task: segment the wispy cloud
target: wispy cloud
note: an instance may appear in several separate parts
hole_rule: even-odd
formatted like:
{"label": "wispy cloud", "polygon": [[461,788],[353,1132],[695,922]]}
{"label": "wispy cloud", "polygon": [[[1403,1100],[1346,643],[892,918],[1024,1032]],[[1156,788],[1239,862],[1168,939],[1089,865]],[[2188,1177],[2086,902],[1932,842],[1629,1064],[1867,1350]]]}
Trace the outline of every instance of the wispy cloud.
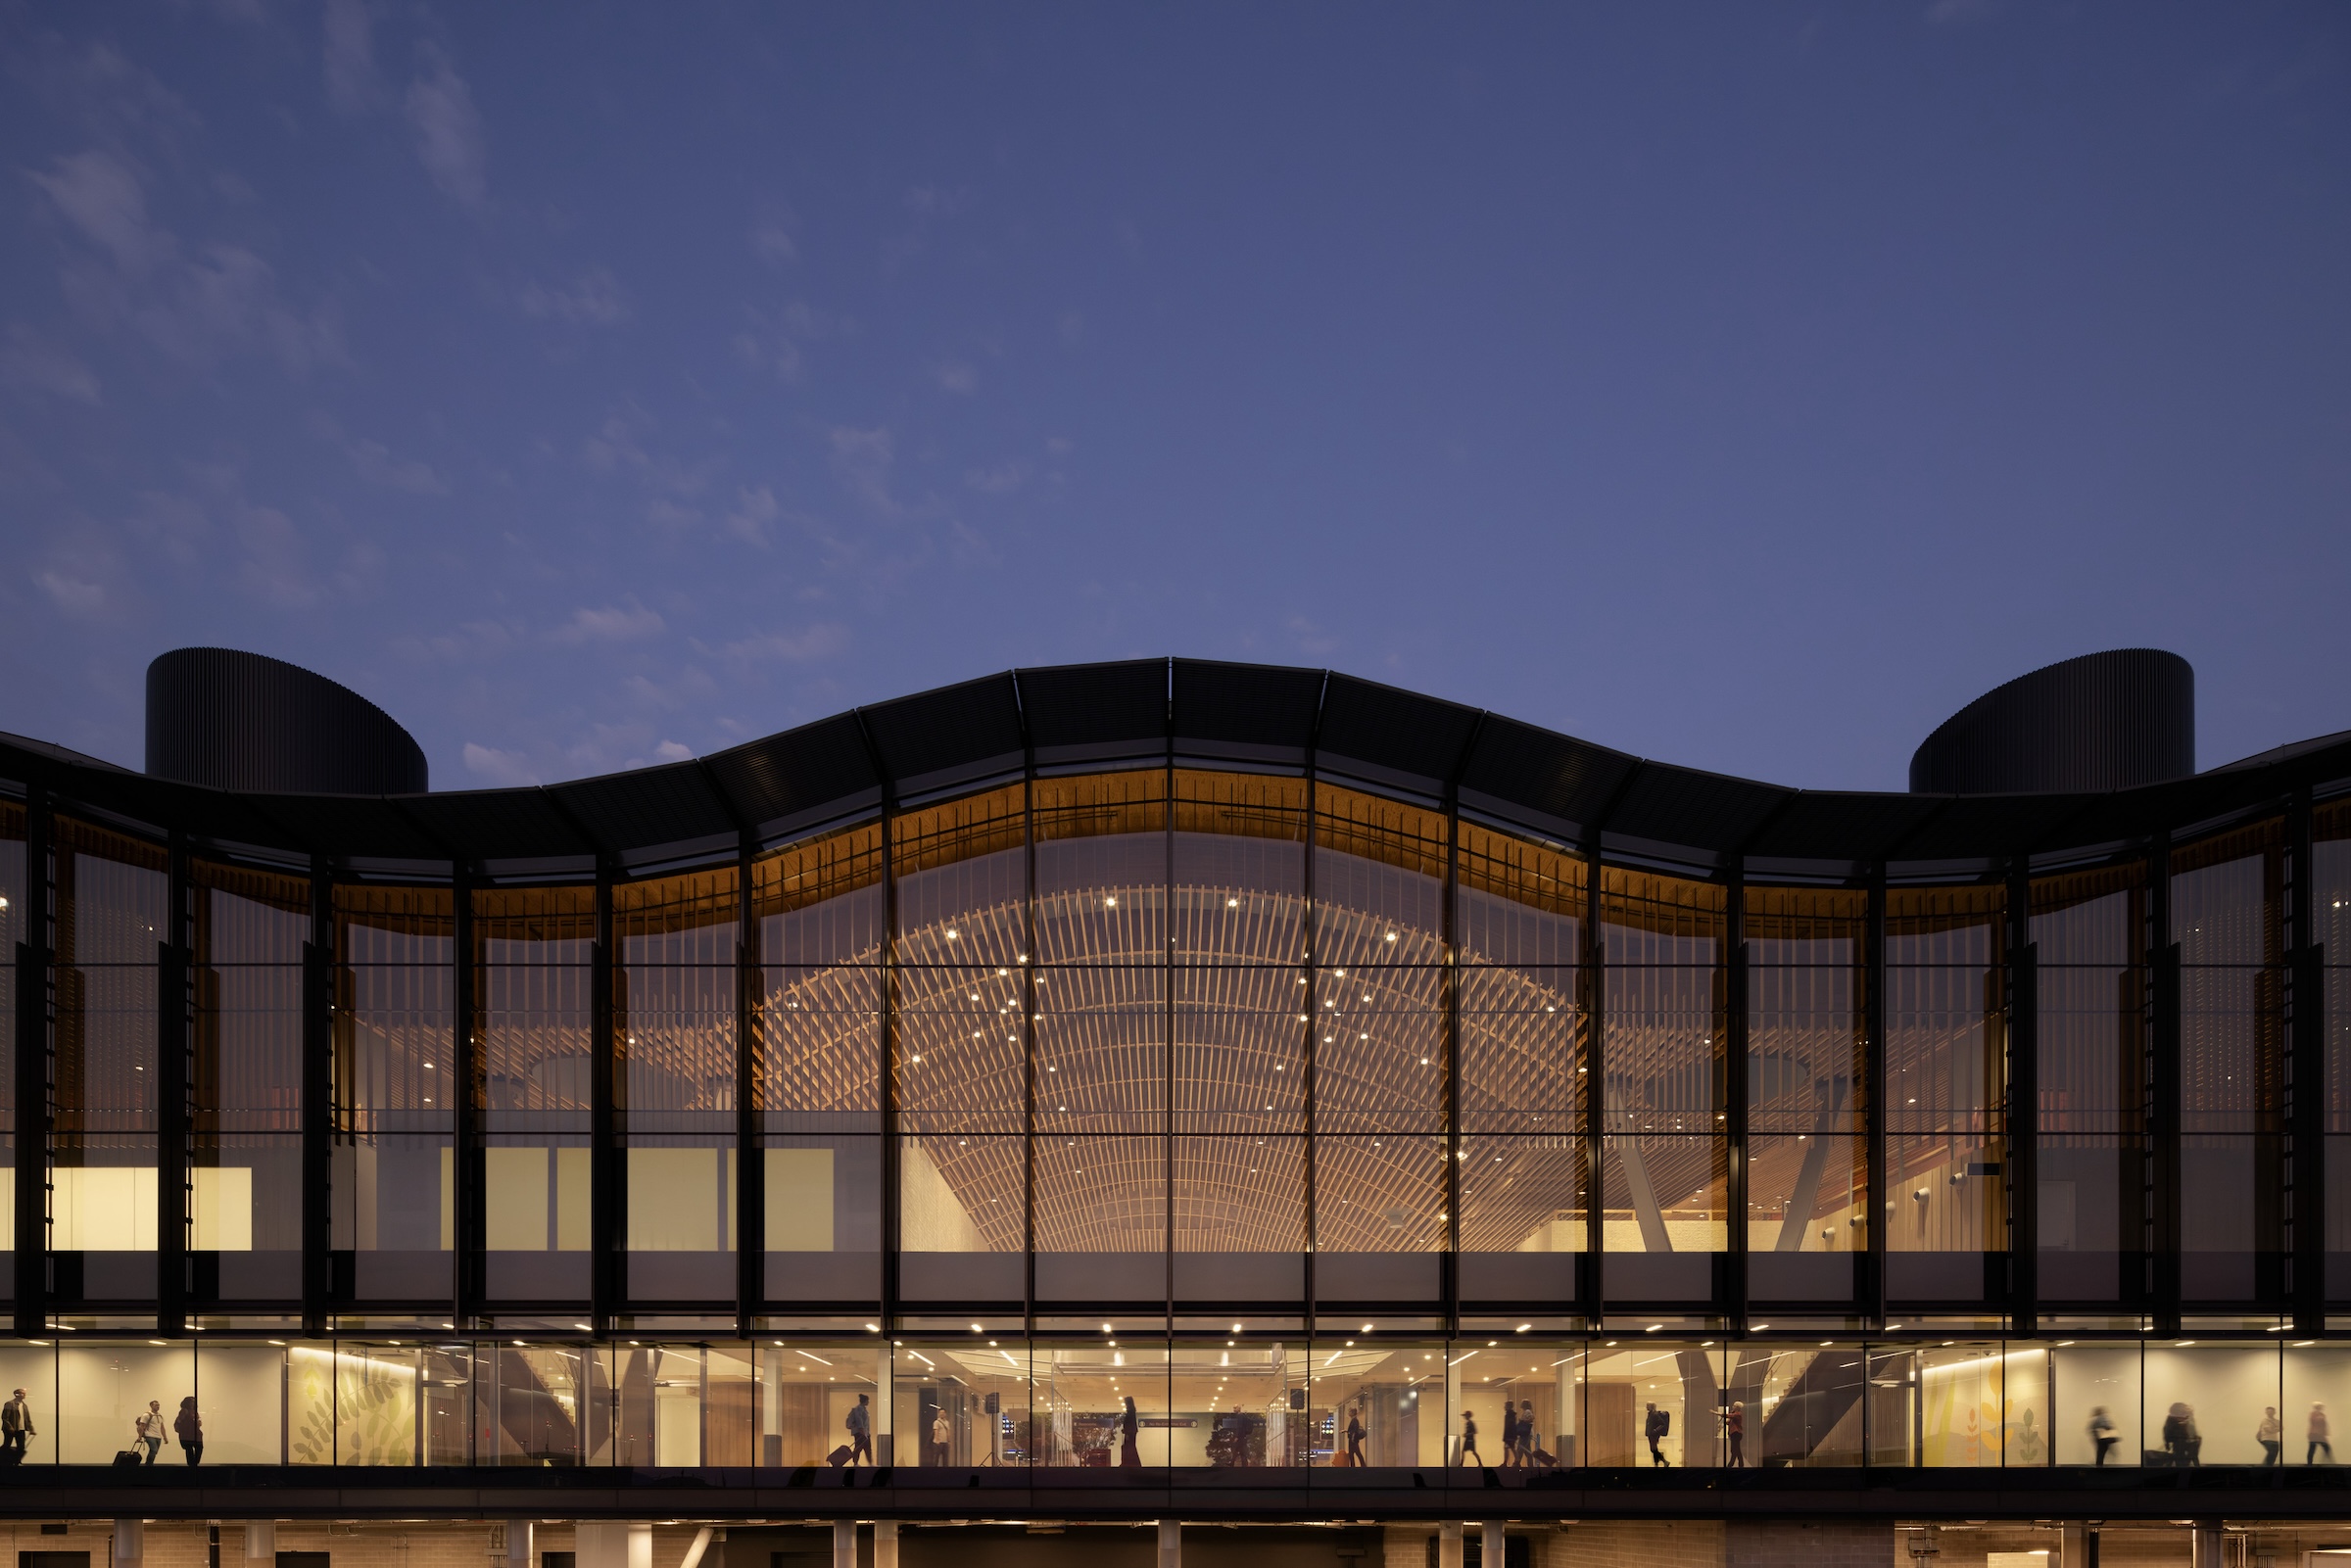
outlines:
{"label": "wispy cloud", "polygon": [[782,265],[797,259],[798,246],[792,232],[791,214],[771,208],[755,216],[750,232],[750,244],[755,258],[772,266]]}
{"label": "wispy cloud", "polygon": [[429,43],[421,47],[423,70],[410,84],[405,103],[407,118],[416,133],[419,160],[437,187],[463,206],[479,209],[487,204],[486,159],[481,121],[468,86],[442,50]]}
{"label": "wispy cloud", "polygon": [[525,314],[535,319],[553,319],[576,324],[611,325],[627,320],[631,313],[627,300],[612,272],[599,265],[582,274],[571,285],[552,287],[535,282],[526,285],[519,293],[519,305]]}
{"label": "wispy cloud", "polygon": [[328,101],[338,111],[349,116],[366,112],[379,102],[383,93],[374,68],[371,16],[364,0],[327,0],[323,8],[322,71]]}
{"label": "wispy cloud", "polygon": [[964,481],[967,487],[982,494],[996,495],[1009,494],[1019,489],[1026,478],[1026,470],[1020,462],[1009,459],[999,463],[967,471]]}
{"label": "wispy cloud", "polygon": [[383,442],[348,436],[334,419],[322,413],[312,416],[312,425],[314,432],[346,452],[360,478],[372,486],[417,495],[445,495],[449,488],[439,475],[421,460],[397,457]]}
{"label": "wispy cloud", "polygon": [[744,662],[776,662],[798,665],[829,659],[847,649],[850,640],[848,629],[839,622],[821,622],[796,631],[765,631],[726,643],[721,651],[730,659]]}
{"label": "wispy cloud", "polygon": [[737,503],[724,517],[724,525],[729,533],[749,543],[763,545],[769,542],[769,529],[779,514],[780,508],[770,486],[739,488]]}
{"label": "wispy cloud", "polygon": [[576,609],[569,621],[550,635],[550,641],[562,645],[634,641],[656,636],[665,629],[665,622],[657,612],[639,604]]}
{"label": "wispy cloud", "polygon": [[346,360],[337,319],[325,307],[302,313],[283,301],[271,265],[248,248],[213,243],[187,255],[174,235],[150,220],[142,176],[133,166],[106,149],[93,149],[57,159],[49,169],[29,175],[57,214],[89,250],[69,261],[61,276],[66,294],[84,317],[102,326],[128,328],[173,358],[204,365],[234,352],[272,354],[290,374],[301,375],[316,363]]}
{"label": "wispy cloud", "polygon": [[941,390],[958,395],[968,395],[976,391],[978,380],[977,369],[967,361],[948,360],[934,364],[931,368],[932,378]]}
{"label": "wispy cloud", "polygon": [[52,344],[23,324],[12,325],[5,343],[0,345],[0,385],[19,393],[96,405],[102,401],[100,384],[94,372],[65,349]]}
{"label": "wispy cloud", "polygon": [[467,771],[492,785],[506,787],[533,785],[541,780],[520,751],[497,749],[469,741],[463,745],[462,760]]}

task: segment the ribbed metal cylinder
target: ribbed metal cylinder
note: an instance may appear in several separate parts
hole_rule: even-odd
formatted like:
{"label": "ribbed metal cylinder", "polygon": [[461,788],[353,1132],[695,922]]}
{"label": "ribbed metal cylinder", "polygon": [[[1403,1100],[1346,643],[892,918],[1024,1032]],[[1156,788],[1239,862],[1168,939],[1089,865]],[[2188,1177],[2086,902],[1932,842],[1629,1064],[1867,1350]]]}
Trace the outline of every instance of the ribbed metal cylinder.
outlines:
{"label": "ribbed metal cylinder", "polygon": [[2064,660],[2008,682],[1973,701],[1938,728],[1914,752],[1908,785],[1913,792],[1977,793],[2110,790],[2184,777],[2195,772],[2193,670],[2184,658],[2163,650],[2128,647]]}
{"label": "ribbed metal cylinder", "polygon": [[171,650],[153,660],[147,674],[145,772],[154,776],[241,790],[347,794],[424,793],[429,787],[427,759],[413,737],[372,702],[331,680],[283,661],[241,650],[200,647]]}

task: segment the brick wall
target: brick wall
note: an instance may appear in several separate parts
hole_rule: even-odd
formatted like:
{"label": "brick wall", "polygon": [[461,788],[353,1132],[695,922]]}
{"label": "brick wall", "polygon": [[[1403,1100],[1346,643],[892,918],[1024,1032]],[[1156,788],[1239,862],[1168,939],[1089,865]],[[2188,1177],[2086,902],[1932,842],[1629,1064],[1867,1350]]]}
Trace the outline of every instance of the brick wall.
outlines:
{"label": "brick wall", "polygon": [[1791,1522],[1742,1521],[1731,1522],[1725,1530],[1724,1568],[1908,1568],[1907,1558],[1898,1545],[1893,1524],[1841,1520]]}

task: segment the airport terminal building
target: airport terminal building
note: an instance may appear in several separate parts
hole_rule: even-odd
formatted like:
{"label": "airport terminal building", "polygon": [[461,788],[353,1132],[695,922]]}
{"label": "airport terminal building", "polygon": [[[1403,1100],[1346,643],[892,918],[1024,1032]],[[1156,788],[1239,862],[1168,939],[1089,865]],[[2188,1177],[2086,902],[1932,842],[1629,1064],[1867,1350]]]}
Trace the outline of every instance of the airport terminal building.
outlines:
{"label": "airport terminal building", "polygon": [[857,710],[699,760],[543,787],[434,793],[414,741],[356,693],[258,655],[190,648],[150,669],[146,773],[0,736],[0,1507],[25,1568],[288,1562],[295,1568],[791,1568],[801,1563],[1174,1562],[2026,1568],[2276,1568],[2351,1543],[2351,733],[2195,772],[2191,676],[2174,655],[2120,649],[2039,670],[1964,708],[1918,750],[1908,794],[1802,791],[1678,768],[1336,673],[1175,659],[1017,671]]}

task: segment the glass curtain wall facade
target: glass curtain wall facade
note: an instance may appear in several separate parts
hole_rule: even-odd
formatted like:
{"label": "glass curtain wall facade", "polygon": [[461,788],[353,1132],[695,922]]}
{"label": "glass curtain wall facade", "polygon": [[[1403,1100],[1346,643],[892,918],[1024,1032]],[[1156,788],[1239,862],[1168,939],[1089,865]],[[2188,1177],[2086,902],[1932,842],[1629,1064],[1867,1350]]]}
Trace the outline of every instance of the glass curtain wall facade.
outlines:
{"label": "glass curtain wall facade", "polygon": [[60,1414],[46,1461],[76,1462],[119,1441],[123,1400],[194,1398],[215,1413],[208,1463],[803,1466],[848,1442],[855,1462],[948,1466],[1982,1466],[2261,1464],[2351,1388],[2329,1303],[2351,1309],[2350,806],[2325,801],[2056,871],[2019,861],[1932,885],[1866,867],[1840,885],[1626,863],[1364,781],[1162,760],[1023,776],[673,867],[517,880],[485,864],[438,879],[261,863],[95,822],[43,798],[0,800],[0,1053],[9,1289],[40,1286],[0,1356]]}

